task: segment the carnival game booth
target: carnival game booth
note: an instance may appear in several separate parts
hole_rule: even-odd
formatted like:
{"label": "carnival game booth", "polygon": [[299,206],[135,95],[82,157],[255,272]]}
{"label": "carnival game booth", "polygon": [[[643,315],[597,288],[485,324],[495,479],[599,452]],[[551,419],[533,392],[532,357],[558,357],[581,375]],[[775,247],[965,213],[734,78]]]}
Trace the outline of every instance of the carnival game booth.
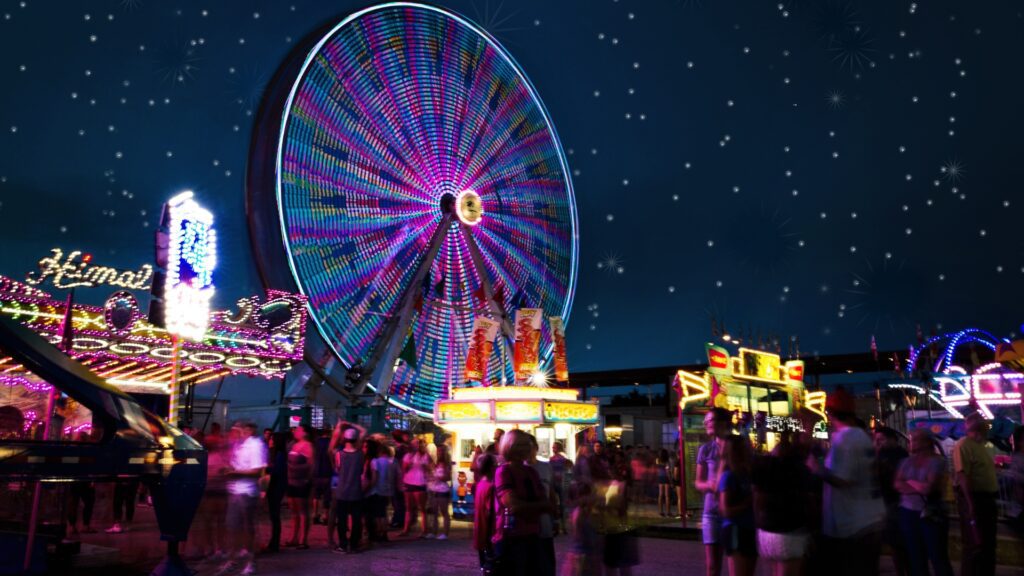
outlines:
{"label": "carnival game booth", "polygon": [[451,436],[455,467],[453,471],[453,492],[455,515],[472,514],[471,488],[474,479],[470,470],[475,446],[485,448],[492,442],[495,429],[522,429],[536,436],[539,446],[538,458],[547,461],[552,454],[552,446],[557,441],[565,447],[565,453],[572,459],[576,451],[577,434],[599,424],[599,404],[597,400],[580,401],[578,389],[526,386],[478,386],[454,388],[450,399],[435,401],[434,422]]}
{"label": "carnival game booth", "polygon": [[686,490],[684,504],[694,509],[699,508],[703,498],[694,488],[697,450],[707,440],[702,419],[711,408],[720,407],[733,412],[735,428],[742,434],[748,434],[758,450],[770,451],[777,443],[783,431],[810,432],[817,437],[826,437],[825,391],[808,391],[804,385],[804,364],[802,360],[783,361],[778,354],[741,347],[733,357],[726,348],[708,343],[706,347],[709,368],[702,372],[677,371],[674,384],[679,396],[680,453]]}

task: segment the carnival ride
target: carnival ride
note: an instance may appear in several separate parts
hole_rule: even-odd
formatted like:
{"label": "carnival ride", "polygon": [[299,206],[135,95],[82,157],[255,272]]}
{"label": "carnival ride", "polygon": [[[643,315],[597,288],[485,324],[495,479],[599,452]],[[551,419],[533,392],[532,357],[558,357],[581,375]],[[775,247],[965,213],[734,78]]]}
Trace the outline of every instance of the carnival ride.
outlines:
{"label": "carnival ride", "polygon": [[[238,300],[237,310],[212,312],[210,325],[201,341],[183,341],[179,355],[177,384],[182,387],[199,385],[231,374],[278,379],[302,358],[306,318],[305,299],[300,295],[268,290],[264,298],[251,297]],[[120,290],[110,295],[103,306],[71,303],[68,355],[123,392],[170,395],[174,369],[171,337],[167,330],[149,323],[140,310],[137,299],[131,292]],[[0,275],[0,315],[22,323],[54,344],[62,341],[68,302],[37,288]],[[8,355],[0,355],[0,383],[12,388],[29,382],[23,368]]]}
{"label": "carnival ride", "polygon": [[[452,397],[451,389],[465,383],[463,368],[475,314],[501,322],[499,344],[489,359],[490,383],[505,383],[514,378],[507,359],[514,336],[508,310],[529,306],[566,321],[572,304],[578,259],[577,215],[567,163],[551,119],[530,81],[506,50],[484,30],[450,10],[416,3],[392,2],[360,10],[312,34],[282,65],[264,100],[253,136],[247,182],[247,207],[253,246],[265,285],[298,290],[308,297],[309,315],[324,342],[347,369],[353,394],[367,387],[398,407],[429,418],[436,400]],[[550,363],[552,341],[545,333],[541,364]]]}
{"label": "carnival ride", "polygon": [[[12,485],[27,481],[36,481],[34,504],[19,520],[24,521],[31,514],[26,559],[22,568],[27,572],[32,565],[32,553],[41,494],[45,487],[59,487],[73,481],[104,481],[139,479],[149,488],[161,538],[168,543],[168,555],[152,573],[164,575],[191,574],[178,553],[178,545],[186,539],[191,522],[201,500],[206,482],[206,452],[199,443],[143,408],[130,396],[111,385],[29,328],[9,318],[0,318],[0,350],[19,371],[24,385],[48,396],[51,410],[57,397],[67,398],[79,404],[88,412],[91,441],[75,441],[53,434],[48,423],[34,435],[26,436],[18,426],[11,430],[5,426],[12,423],[6,410],[0,428],[0,477]],[[63,502],[59,492],[47,492],[48,505]],[[5,572],[17,561],[13,554],[2,560]],[[5,497],[4,508],[18,504],[18,499]]]}
{"label": "carnival ride", "polygon": [[979,410],[988,420],[1003,412],[1016,413],[1013,407],[1021,405],[1024,376],[1013,362],[1014,343],[977,328],[970,328],[933,336],[912,349],[907,362],[908,373],[923,375],[920,382],[893,382],[888,385],[889,389],[913,391],[920,395],[926,394],[953,417],[960,420],[969,411]]}

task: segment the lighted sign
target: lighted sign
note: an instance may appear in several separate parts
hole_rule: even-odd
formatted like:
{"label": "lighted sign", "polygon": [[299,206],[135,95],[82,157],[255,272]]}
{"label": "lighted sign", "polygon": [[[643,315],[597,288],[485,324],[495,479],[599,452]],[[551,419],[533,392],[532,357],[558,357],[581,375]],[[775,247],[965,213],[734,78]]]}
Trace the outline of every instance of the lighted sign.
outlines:
{"label": "lighted sign", "polygon": [[709,343],[706,348],[709,365],[708,370],[713,373],[724,373],[728,372],[729,366],[729,356],[727,351],[723,348]]}
{"label": "lighted sign", "polygon": [[546,388],[522,386],[488,387],[481,386],[479,387],[461,387],[452,389],[452,398],[458,400],[481,399],[519,399],[523,398],[536,399],[567,400],[577,400],[580,391],[574,389],[556,388]]}
{"label": "lighted sign", "polygon": [[169,240],[168,267],[165,286],[166,324],[169,332],[188,339],[198,341],[203,340],[209,321],[211,300],[214,293],[212,274],[216,266],[216,235],[213,226],[213,215],[196,203],[190,190],[173,197],[167,204]]}
{"label": "lighted sign", "polygon": [[679,389],[680,399],[679,405],[681,410],[685,410],[686,404],[707,400],[710,396],[710,390],[706,380],[695,375],[679,369],[676,376],[675,385]]}
{"label": "lighted sign", "polygon": [[783,379],[791,384],[802,384],[804,377],[804,362],[799,360],[785,362],[783,369]]}
{"label": "lighted sign", "polygon": [[52,248],[51,255],[41,259],[38,263],[39,272],[28,273],[25,283],[36,286],[49,280],[54,287],[62,289],[105,285],[138,290],[149,290],[153,275],[153,267],[147,263],[135,271],[118,269],[106,266],[97,266],[92,263],[92,255],[76,250],[65,254],[61,248]]}
{"label": "lighted sign", "polygon": [[549,422],[584,423],[595,424],[599,421],[598,405],[594,403],[570,402],[545,402],[544,407],[544,421]]}
{"label": "lighted sign", "polygon": [[520,400],[516,401],[494,401],[495,419],[499,422],[522,422],[526,423],[543,421],[542,402],[538,400]]}
{"label": "lighted sign", "polygon": [[765,428],[769,431],[779,432],[790,431],[801,432],[805,431],[803,424],[800,420],[787,416],[777,416],[773,415],[765,417]]}
{"label": "lighted sign", "polygon": [[780,357],[776,354],[744,348],[739,350],[742,361],[742,375],[770,380],[781,380],[780,369]]}
{"label": "lighted sign", "polygon": [[442,402],[438,404],[438,410],[437,419],[439,423],[480,422],[489,422],[491,418],[490,402]]}

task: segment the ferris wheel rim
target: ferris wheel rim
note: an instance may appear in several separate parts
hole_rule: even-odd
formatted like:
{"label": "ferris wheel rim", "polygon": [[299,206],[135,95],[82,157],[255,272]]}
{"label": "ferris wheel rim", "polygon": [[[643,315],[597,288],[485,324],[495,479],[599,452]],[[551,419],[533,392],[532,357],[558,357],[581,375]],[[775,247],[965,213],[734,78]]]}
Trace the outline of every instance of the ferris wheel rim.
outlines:
{"label": "ferris wheel rim", "polygon": [[[309,298],[306,305],[311,319],[325,345],[348,370],[354,365],[338,347],[331,336],[331,332],[321,320],[306,285],[307,281],[299,270],[290,237],[282,186],[284,151],[289,125],[293,115],[294,100],[306,79],[311,64],[327,43],[334,39],[341,30],[367,15],[396,8],[407,8],[430,11],[455,21],[478,36],[502,59],[509,65],[543,119],[544,126],[552,143],[562,174],[559,196],[564,196],[569,216],[567,223],[571,232],[568,241],[570,248],[568,274],[564,300],[558,313],[567,327],[578,280],[579,258],[579,221],[574,188],[565,152],[550,114],[534,85],[516,59],[487,31],[467,18],[452,10],[418,2],[394,1],[374,5],[352,12],[324,32],[314,32],[321,37],[308,50],[289,88],[282,110],[277,132],[274,162],[273,192],[277,215],[277,223],[289,271],[298,291]],[[423,417],[431,417],[432,413],[400,401],[386,394],[388,403]],[[542,357],[551,357],[553,346],[549,344],[542,352]],[[381,393],[371,385],[370,389],[377,393]]]}

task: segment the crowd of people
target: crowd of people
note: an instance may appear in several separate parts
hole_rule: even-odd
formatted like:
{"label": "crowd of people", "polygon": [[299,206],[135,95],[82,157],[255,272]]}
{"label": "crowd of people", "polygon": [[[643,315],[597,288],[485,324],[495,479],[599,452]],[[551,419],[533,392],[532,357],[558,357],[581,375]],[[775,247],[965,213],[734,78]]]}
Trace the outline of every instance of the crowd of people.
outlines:
{"label": "crowd of people", "polygon": [[[453,464],[449,448],[443,441],[428,442],[405,431],[371,435],[355,423],[339,422],[333,430],[317,431],[301,425],[288,432],[260,431],[252,422],[236,422],[225,434],[217,424],[199,437],[208,452],[207,485],[185,553],[220,563],[218,573],[256,574],[256,555],[278,552],[284,548],[309,549],[312,526],[324,525],[331,550],[354,555],[395,539],[448,539],[451,523]],[[476,448],[471,468],[474,524],[472,541],[483,574],[540,576],[547,575],[629,574],[638,561],[637,543],[627,517],[630,501],[658,501],[666,515],[670,515],[670,488],[678,484],[678,463],[664,452],[653,456],[644,447],[623,451],[598,442],[582,445],[574,460],[565,454],[562,443],[555,443],[549,460],[539,460],[537,439],[522,430],[496,430],[493,444]],[[554,537],[569,534],[570,550],[559,562],[555,554]],[[259,542],[258,518],[269,517],[269,538]],[[282,510],[290,510],[290,526],[282,526]],[[117,497],[119,507],[134,499]],[[132,487],[116,491],[128,495]]]}
{"label": "crowd of people", "polygon": [[[747,436],[733,434],[733,413],[716,407],[705,416],[705,431],[711,439],[698,450],[695,486],[704,496],[702,527],[707,575],[721,575],[724,557],[730,576],[753,576],[759,562],[766,564],[773,576],[796,576],[804,574],[878,575],[884,545],[890,551],[894,569],[899,576],[953,575],[949,546],[951,512],[947,503],[952,493],[957,506],[962,544],[961,575],[994,575],[996,563],[998,481],[993,456],[986,445],[989,423],[977,412],[965,418],[965,434],[947,456],[927,430],[915,429],[908,435],[909,452],[901,446],[901,435],[888,428],[869,429],[856,417],[853,397],[841,389],[829,396],[827,408],[831,430],[827,448],[804,433],[783,433],[771,453],[756,454]],[[1024,486],[1024,426],[1016,430],[1012,473],[1019,475],[1017,486]],[[1018,514],[1024,492],[1015,495]]]}
{"label": "crowd of people", "polygon": [[[486,575],[533,576],[578,576],[601,574],[628,576],[640,561],[636,535],[628,519],[632,480],[630,461],[622,450],[606,448],[602,442],[581,445],[575,462],[565,456],[561,443],[555,443],[549,461],[538,460],[539,446],[535,436],[516,428],[506,433],[498,429],[493,444],[474,459],[473,470],[475,474],[473,544],[478,553],[482,573]],[[560,563],[556,557],[554,539],[560,533],[569,535],[569,550]]]}

